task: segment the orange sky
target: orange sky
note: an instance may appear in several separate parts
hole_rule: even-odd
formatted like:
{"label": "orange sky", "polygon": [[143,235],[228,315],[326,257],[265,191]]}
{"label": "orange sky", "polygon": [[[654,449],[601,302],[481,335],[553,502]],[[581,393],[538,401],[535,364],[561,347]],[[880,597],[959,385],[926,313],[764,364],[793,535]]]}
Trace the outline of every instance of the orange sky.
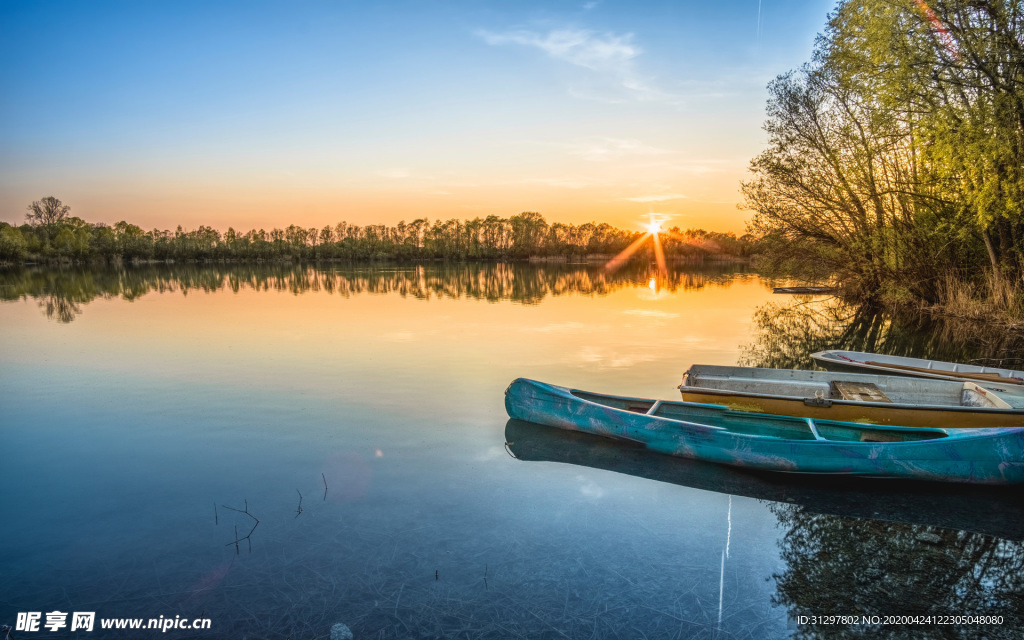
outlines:
{"label": "orange sky", "polygon": [[91,4],[4,3],[0,8],[5,38],[0,39],[0,220],[21,224],[29,202],[54,195],[86,221],[112,224],[124,219],[147,229],[210,225],[220,230],[349,224],[363,225],[538,212],[550,222],[605,222],[630,230],[657,213],[667,225],[742,233],[749,213],[736,209],[749,161],[763,149],[766,85],[772,78],[807,61],[832,1],[798,0],[787,6],[737,0],[721,3],[503,3],[455,1],[448,3],[283,5],[273,2],[251,2],[243,13],[231,4]]}
{"label": "orange sky", "polygon": [[[285,227],[289,224],[320,227],[344,220],[354,224],[394,224],[423,217],[433,220],[454,218],[467,219],[495,214],[506,218],[524,211],[538,211],[550,222],[608,222],[623,229],[640,229],[653,213],[666,220],[664,227],[701,228],[742,233],[748,213],[736,209],[740,196],[735,172],[717,168],[711,172],[694,175],[671,185],[605,180],[596,177],[526,178],[472,182],[395,174],[369,176],[364,184],[324,185],[296,178],[254,184],[247,181],[188,182],[178,186],[133,180],[124,185],[95,183],[68,190],[61,199],[72,206],[72,214],[93,222],[113,223],[123,219],[147,228],[172,228],[179,223],[188,229],[204,224],[224,230],[231,226],[237,229]],[[16,215],[4,218],[13,223],[20,223]]]}

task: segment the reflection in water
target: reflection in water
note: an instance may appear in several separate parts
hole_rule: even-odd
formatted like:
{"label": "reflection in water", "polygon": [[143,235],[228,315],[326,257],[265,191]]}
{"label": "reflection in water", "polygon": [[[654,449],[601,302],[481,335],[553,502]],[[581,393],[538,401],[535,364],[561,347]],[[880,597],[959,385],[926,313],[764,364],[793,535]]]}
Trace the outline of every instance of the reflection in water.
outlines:
{"label": "reflection in water", "polygon": [[[1003,615],[1003,625],[985,627],[960,624],[940,628],[938,637],[1011,637],[1024,627],[1024,533],[1019,524],[1024,516],[1024,500],[1017,491],[932,486],[871,480],[785,477],[775,474],[753,474],[702,462],[679,459],[648,452],[638,445],[511,420],[505,433],[510,452],[520,460],[558,462],[588,466],[685,486],[766,500],[785,532],[779,542],[785,569],[773,577],[778,585],[773,604],[787,607],[792,620],[815,615]],[[797,638],[865,637],[918,638],[934,632],[935,626],[889,625],[825,625],[797,624]],[[721,560],[719,618],[731,527],[731,497],[726,541]]]}
{"label": "reflection in water", "polygon": [[69,323],[82,313],[81,305],[70,298],[59,294],[46,294],[38,297],[39,306],[44,310],[47,317],[61,323]]}
{"label": "reflection in water", "polygon": [[711,284],[726,284],[746,269],[743,265],[729,264],[661,273],[652,265],[633,263],[612,273],[597,265],[575,265],[559,264],[539,266],[519,263],[439,263],[412,266],[372,265],[327,268],[273,263],[250,265],[181,265],[94,269],[20,269],[0,272],[0,301],[10,301],[28,298],[37,299],[49,318],[68,323],[83,311],[81,305],[97,298],[118,297],[131,301],[151,292],[209,292],[225,290],[287,291],[296,294],[321,291],[346,297],[361,294],[394,294],[422,299],[441,298],[498,301],[507,300],[528,304],[539,304],[545,297],[568,294],[605,295],[625,287],[648,286],[660,292],[698,289]]}
{"label": "reflection in water", "polygon": [[[547,297],[574,294],[603,296],[624,288],[646,287],[657,293],[695,290],[711,285],[727,285],[747,268],[733,264],[659,272],[654,265],[632,263],[612,273],[596,265],[497,263],[436,263],[414,266],[381,264],[324,268],[273,263],[250,265],[167,265],[124,268],[82,269],[17,269],[0,272],[0,302],[33,298],[47,317],[65,324],[75,319],[93,299],[115,297],[131,301],[153,292],[176,293],[253,290],[303,293],[320,292],[347,297],[364,294],[392,294],[419,299],[464,299],[538,304]],[[941,321],[917,315],[892,315],[877,309],[853,306],[834,299],[811,301],[798,298],[787,304],[772,303],[759,308],[754,315],[754,339],[742,348],[740,365],[779,368],[811,368],[810,353],[826,349],[846,349],[962,362],[977,358],[1003,358],[1024,354],[1024,335],[976,323]]]}
{"label": "reflection in water", "polygon": [[850,615],[1002,616],[1002,624],[896,625],[864,624],[834,625],[798,624],[796,638],[878,638],[965,637],[1016,638],[1024,627],[1024,543],[969,532],[940,530],[929,527],[874,521],[854,521],[836,516],[810,513],[793,505],[778,504],[770,506],[787,532],[779,542],[786,569],[774,577],[778,587],[772,603],[788,607],[792,619],[799,620],[799,616]]}
{"label": "reflection in water", "polygon": [[740,365],[773,368],[814,368],[809,354],[826,349],[839,349],[962,362],[978,358],[1008,358],[1024,353],[1024,335],[1008,331],[1004,328],[973,322],[937,319],[919,315],[892,315],[881,310],[847,304],[836,298],[820,301],[802,301],[798,298],[789,304],[770,303],[759,308],[754,315],[754,336],[752,342],[743,347]]}
{"label": "reflection in water", "polygon": [[1015,487],[1002,488],[940,485],[914,482],[820,476],[799,476],[731,468],[711,463],[668,456],[648,451],[641,445],[514,420],[506,424],[505,436],[509,450],[518,459],[526,461],[551,461],[591,467],[703,490],[793,505],[806,513],[906,523],[913,526],[963,530],[1024,542],[1024,532],[1019,525],[1024,519],[1024,495]]}

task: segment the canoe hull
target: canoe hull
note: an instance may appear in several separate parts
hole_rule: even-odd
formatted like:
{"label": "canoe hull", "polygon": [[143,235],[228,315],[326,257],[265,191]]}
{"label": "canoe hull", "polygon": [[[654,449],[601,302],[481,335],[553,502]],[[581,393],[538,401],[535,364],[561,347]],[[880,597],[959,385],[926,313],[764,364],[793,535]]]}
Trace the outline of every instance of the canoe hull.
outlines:
{"label": "canoe hull", "polygon": [[950,429],[973,428],[1024,427],[1024,411],[978,410],[964,407],[924,408],[889,404],[858,402],[832,402],[830,406],[817,406],[805,403],[804,399],[761,396],[682,386],[680,390],[683,400],[690,402],[725,405],[733,410],[841,421],[888,425]]}
{"label": "canoe hull", "polygon": [[[643,443],[648,449],[665,454],[740,467],[795,473],[833,474],[984,484],[1014,484],[1024,482],[1024,429],[991,429],[954,432],[944,439],[896,443],[833,441],[776,438],[738,433],[697,421],[715,419],[716,414],[736,419],[738,414],[721,407],[693,404],[693,421],[683,422],[619,409],[581,399],[569,389],[518,378],[506,390],[505,405],[510,417],[554,427]],[[760,421],[794,421],[782,416],[757,416]],[[672,403],[683,409],[689,403]],[[751,420],[750,413],[738,419]]]}

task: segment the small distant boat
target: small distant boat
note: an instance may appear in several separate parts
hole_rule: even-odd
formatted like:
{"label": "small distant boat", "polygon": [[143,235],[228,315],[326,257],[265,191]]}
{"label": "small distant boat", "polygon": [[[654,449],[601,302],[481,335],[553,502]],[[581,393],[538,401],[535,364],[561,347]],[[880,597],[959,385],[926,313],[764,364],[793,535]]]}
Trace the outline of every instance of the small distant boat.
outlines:
{"label": "small distant boat", "polygon": [[773,293],[778,294],[828,294],[837,292],[839,288],[831,286],[796,286],[794,287],[777,287],[773,288]]}
{"label": "small distant boat", "polygon": [[684,374],[680,392],[684,401],[725,405],[734,410],[853,422],[913,427],[949,428],[1024,427],[1024,388],[1017,385],[998,385],[980,381],[927,379],[902,376],[703,365],[694,365]]}
{"label": "small distant boat", "polygon": [[818,365],[832,371],[845,371],[957,380],[967,379],[1011,385],[1024,385],[1024,371],[993,367],[862,352],[835,350],[826,350],[811,355]]}
{"label": "small distant boat", "polygon": [[520,378],[511,383],[505,393],[505,406],[510,417],[554,427],[642,443],[650,450],[677,456],[740,467],[795,473],[832,474],[982,484],[1014,484],[1024,482],[1024,428],[946,430],[862,424],[733,411],[723,406],[596,394]]}

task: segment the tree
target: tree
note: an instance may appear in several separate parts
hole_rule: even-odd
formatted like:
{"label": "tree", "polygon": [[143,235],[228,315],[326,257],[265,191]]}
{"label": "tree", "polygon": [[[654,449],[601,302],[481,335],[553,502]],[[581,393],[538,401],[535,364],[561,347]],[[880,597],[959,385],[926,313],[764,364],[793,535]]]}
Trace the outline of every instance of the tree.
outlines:
{"label": "tree", "polygon": [[18,229],[13,227],[6,223],[0,223],[0,261],[10,261],[14,262],[23,260],[27,254],[28,243]]}
{"label": "tree", "polygon": [[997,284],[1005,273],[1020,277],[1024,254],[1024,51],[1024,4],[1007,0],[930,0],[929,4],[883,0],[843,0],[832,15],[825,33],[819,37],[812,62],[795,72],[782,75],[769,86],[768,148],[750,164],[754,178],[742,186],[747,206],[756,212],[750,229],[770,241],[766,253],[781,265],[788,256],[801,263],[827,266],[851,289],[892,301],[904,301],[904,294],[933,303],[941,296],[941,283],[947,273],[979,273],[987,263]]}
{"label": "tree", "polygon": [[34,226],[43,226],[61,222],[67,217],[71,207],[63,204],[59,199],[49,195],[41,200],[32,202],[27,208],[29,212],[25,215],[28,222]]}

